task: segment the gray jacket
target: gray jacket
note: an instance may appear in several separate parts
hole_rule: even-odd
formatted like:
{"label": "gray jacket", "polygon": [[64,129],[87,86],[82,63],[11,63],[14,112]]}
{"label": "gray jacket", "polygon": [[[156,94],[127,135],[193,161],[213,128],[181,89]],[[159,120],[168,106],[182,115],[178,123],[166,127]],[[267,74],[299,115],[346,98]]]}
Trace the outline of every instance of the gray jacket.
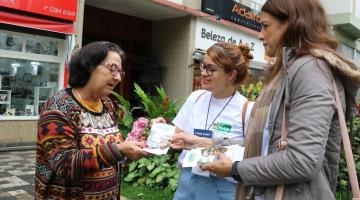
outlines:
{"label": "gray jacket", "polygon": [[[286,184],[284,199],[298,199],[305,200],[309,199],[322,200],[328,200],[335,199],[336,182],[338,174],[338,170],[341,142],[341,136],[339,123],[335,107],[335,100],[333,88],[331,80],[332,74],[331,70],[335,68],[351,67],[343,62],[337,57],[328,52],[320,51],[313,54],[318,53],[317,57],[311,56],[306,56],[293,60],[290,49],[285,49],[283,62],[286,69],[286,73],[282,80],[280,85],[275,94],[269,114],[269,128],[271,136],[269,147],[269,156],[250,158],[238,163],[237,169],[242,181],[246,185],[253,185],[263,189],[263,200],[273,200],[274,198],[277,185]],[[284,101],[288,107],[288,146],[286,150],[278,151],[277,147],[280,136],[283,112]],[[338,89],[344,110],[346,109],[345,100],[345,93],[343,83],[336,75],[335,77]],[[287,101],[284,97],[285,91],[287,94]],[[335,66],[340,64],[348,66]],[[360,76],[358,73],[358,82]]]}

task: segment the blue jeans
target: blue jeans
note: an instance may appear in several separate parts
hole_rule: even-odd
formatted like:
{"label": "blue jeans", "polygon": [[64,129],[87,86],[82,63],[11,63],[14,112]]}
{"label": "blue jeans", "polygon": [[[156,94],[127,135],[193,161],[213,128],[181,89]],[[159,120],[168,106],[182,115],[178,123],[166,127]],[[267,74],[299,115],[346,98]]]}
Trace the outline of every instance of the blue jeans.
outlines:
{"label": "blue jeans", "polygon": [[206,177],[197,175],[192,173],[190,168],[182,168],[178,183],[178,187],[173,200],[234,200],[235,198],[236,184],[215,176]]}

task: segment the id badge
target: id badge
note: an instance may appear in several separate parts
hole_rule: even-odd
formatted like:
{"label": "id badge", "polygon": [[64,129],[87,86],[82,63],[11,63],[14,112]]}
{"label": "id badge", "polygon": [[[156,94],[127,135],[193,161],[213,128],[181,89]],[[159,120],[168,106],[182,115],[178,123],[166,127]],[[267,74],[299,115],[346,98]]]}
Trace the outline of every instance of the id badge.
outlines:
{"label": "id badge", "polygon": [[201,137],[212,138],[213,134],[213,131],[209,130],[199,129],[194,129],[194,135]]}

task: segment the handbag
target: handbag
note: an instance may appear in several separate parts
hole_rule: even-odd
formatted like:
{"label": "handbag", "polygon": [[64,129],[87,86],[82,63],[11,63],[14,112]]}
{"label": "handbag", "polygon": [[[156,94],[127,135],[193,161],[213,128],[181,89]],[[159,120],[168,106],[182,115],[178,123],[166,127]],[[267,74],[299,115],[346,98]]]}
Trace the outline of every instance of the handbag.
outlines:
{"label": "handbag", "polygon": [[[349,174],[352,191],[353,196],[352,200],[360,200],[360,196],[359,183],[357,178],[355,164],[351,147],[350,138],[349,140],[348,130],[346,126],[344,113],[342,107],[340,100],[339,94],[337,88],[334,78],[332,80],[335,95],[336,103],[336,108],[338,112],[338,115],[340,126],[342,138],[345,154],[346,161],[348,169],[348,174]],[[278,146],[279,150],[283,150],[287,148],[288,123],[286,115],[286,105],[284,105],[283,118],[282,128],[281,133],[281,137],[279,141]],[[275,200],[282,200],[283,198],[285,187],[284,185],[280,185],[276,187]]]}

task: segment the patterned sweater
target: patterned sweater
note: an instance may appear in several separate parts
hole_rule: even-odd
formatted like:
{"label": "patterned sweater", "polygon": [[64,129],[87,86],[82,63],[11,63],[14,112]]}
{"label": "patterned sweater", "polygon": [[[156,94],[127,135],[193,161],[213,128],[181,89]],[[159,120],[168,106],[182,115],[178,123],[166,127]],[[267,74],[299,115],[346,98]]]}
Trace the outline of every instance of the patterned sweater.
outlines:
{"label": "patterned sweater", "polygon": [[70,88],[60,91],[48,101],[45,111],[43,111],[38,122],[38,128],[36,157],[35,199],[119,199],[119,180],[118,176],[117,163],[123,159],[117,146],[123,139],[115,122],[114,109],[113,105],[108,98],[102,99],[103,107],[103,111],[98,113],[86,109],[73,95]]}

